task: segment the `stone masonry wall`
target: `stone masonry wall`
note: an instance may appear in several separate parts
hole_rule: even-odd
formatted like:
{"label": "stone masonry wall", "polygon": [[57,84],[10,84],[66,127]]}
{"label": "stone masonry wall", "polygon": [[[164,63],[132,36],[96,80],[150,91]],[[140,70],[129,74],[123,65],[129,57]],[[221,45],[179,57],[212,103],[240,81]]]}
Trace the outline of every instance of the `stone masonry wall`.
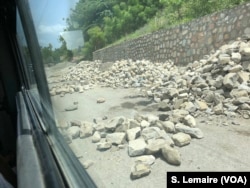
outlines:
{"label": "stone masonry wall", "polygon": [[163,62],[167,60],[173,60],[178,65],[184,65],[194,61],[200,59],[205,55],[225,44],[229,42],[245,35],[250,35],[250,3],[246,3],[232,9],[214,13],[181,25],[169,29],[165,29],[149,34],[145,35],[133,40],[127,41],[123,43],[98,50],[93,53],[93,60],[100,60],[104,62],[114,61],[124,59],[140,60],[143,59],[149,60],[155,62]]}

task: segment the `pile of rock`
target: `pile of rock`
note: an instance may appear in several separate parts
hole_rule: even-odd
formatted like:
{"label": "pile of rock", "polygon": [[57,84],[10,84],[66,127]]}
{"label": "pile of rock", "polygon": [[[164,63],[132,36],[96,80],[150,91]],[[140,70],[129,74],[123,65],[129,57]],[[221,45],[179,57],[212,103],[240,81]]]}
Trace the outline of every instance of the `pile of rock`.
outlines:
{"label": "pile of rock", "polygon": [[235,112],[237,111],[242,114],[244,118],[249,118],[250,102],[249,96],[250,90],[250,42],[238,40],[231,44],[222,46],[218,51],[207,56],[203,59],[195,62],[173,74],[160,86],[154,86],[145,91],[147,96],[155,98],[157,102],[161,100],[162,110],[167,111],[171,109],[185,109],[192,113],[197,110],[204,111],[211,114],[213,113],[218,115],[223,114],[230,116],[236,116]]}
{"label": "pile of rock", "polygon": [[171,61],[164,63],[153,63],[149,61],[143,60],[139,61],[123,60],[114,62],[109,69],[105,71],[101,71],[104,65],[98,61],[94,62],[87,62],[83,61],[76,65],[72,66],[60,71],[62,73],[57,74],[56,73],[57,77],[53,76],[49,77],[48,80],[49,84],[53,84],[50,89],[50,93],[52,96],[57,95],[63,96],[68,93],[78,92],[82,93],[85,90],[91,89],[95,85],[99,85],[105,87],[110,87],[115,88],[120,87],[124,88],[135,87],[150,87],[153,85],[162,85],[162,79],[167,79],[169,75],[173,73],[174,69],[178,72],[178,68]]}
{"label": "pile of rock", "polygon": [[216,114],[224,114],[230,116],[235,116],[237,111],[246,118],[249,118],[250,102],[249,98],[250,88],[250,43],[248,39],[243,40],[238,40],[230,44],[222,46],[219,50],[207,56],[203,59],[190,64],[186,67],[176,67],[172,61],[168,61],[163,63],[154,63],[144,60],[133,61],[129,60],[116,61],[108,70],[102,71],[100,67],[104,65],[99,62],[81,62],[74,66],[68,67],[66,71],[57,80],[49,81],[49,83],[54,83],[50,90],[51,95],[59,95],[63,96],[67,93],[79,92],[81,93],[98,85],[115,88],[120,87],[126,88],[131,87],[140,87],[147,97],[152,97],[157,102],[161,103],[163,112],[173,109],[185,109],[192,113],[198,110]]}
{"label": "pile of rock", "polygon": [[[127,148],[128,156],[135,157],[135,163],[131,170],[131,178],[133,179],[142,177],[149,174],[151,171],[151,166],[155,160],[155,155],[162,155],[166,162],[173,165],[181,165],[181,154],[177,148],[190,144],[192,138],[196,138],[200,139],[203,138],[203,134],[201,130],[197,128],[195,118],[190,115],[188,111],[181,110],[177,112],[164,121],[160,120],[159,116],[151,114],[143,115],[137,113],[132,120],[122,116],[120,117],[116,117],[108,121],[101,121],[93,123],[89,122],[74,120],[70,122],[67,131],[68,134],[71,139],[91,137],[92,142],[96,144],[96,150],[105,151],[113,147],[120,149]],[[175,116],[178,114],[178,121]]]}

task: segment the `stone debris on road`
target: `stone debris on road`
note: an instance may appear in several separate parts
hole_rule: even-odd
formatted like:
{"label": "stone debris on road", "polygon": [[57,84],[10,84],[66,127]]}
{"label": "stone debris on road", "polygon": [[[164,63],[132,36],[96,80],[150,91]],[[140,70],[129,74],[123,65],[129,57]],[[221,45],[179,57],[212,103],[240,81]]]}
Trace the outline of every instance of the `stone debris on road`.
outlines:
{"label": "stone debris on road", "polygon": [[[204,135],[196,121],[196,117],[202,114],[212,115],[216,116],[221,115],[229,117],[233,117],[240,116],[246,119],[250,119],[250,100],[249,96],[250,90],[250,37],[243,40],[239,39],[221,47],[219,50],[212,52],[199,61],[191,63],[184,67],[177,67],[172,60],[163,63],[140,60],[135,61],[129,60],[123,60],[114,62],[110,67],[102,71],[104,64],[98,61],[92,62],[87,62],[83,61],[77,64],[66,68],[60,76],[47,78],[50,85],[50,92],[51,96],[57,95],[62,96],[75,92],[82,93],[97,86],[116,88],[139,88],[143,96],[152,99],[158,106],[159,116],[152,114],[136,114],[133,119],[129,119],[122,116],[114,118],[110,120],[98,120],[93,123],[74,120],[70,121],[67,133],[71,139],[92,137],[92,141],[96,146],[97,150],[103,151],[108,150],[114,146],[124,146],[120,148],[127,148],[128,156],[133,157],[142,157],[145,155],[161,155],[166,162],[173,165],[181,165],[181,154],[177,147],[187,147],[192,141],[192,139],[202,139]],[[151,171],[151,164],[147,161],[154,161],[152,157],[149,159],[138,159],[135,163],[131,170],[131,178],[134,179],[148,175]],[[105,102],[105,98],[97,99],[97,103]],[[72,106],[65,111],[76,110]]]}

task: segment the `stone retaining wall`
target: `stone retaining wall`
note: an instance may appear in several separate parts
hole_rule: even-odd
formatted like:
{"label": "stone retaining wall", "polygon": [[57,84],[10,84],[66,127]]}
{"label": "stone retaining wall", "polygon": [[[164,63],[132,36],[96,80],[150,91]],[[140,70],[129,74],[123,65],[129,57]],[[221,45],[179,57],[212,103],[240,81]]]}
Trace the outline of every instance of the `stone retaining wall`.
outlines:
{"label": "stone retaining wall", "polygon": [[153,33],[142,36],[136,39],[132,40],[96,51],[93,54],[93,60],[100,60],[104,62],[126,59],[139,60],[144,59],[156,62],[163,62],[167,60],[173,60],[178,65],[184,65],[194,61],[200,59],[205,55],[216,49],[222,45],[245,35],[250,35],[250,3],[247,3],[232,9],[205,16],[199,19],[196,19],[190,22],[168,29],[161,30]]}

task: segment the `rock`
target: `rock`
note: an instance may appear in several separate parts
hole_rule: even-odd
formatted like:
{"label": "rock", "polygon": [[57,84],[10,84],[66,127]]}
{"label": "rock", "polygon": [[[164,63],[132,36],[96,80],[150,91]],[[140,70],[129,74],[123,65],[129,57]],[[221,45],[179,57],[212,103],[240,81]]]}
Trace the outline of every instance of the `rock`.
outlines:
{"label": "rock", "polygon": [[121,144],[119,146],[118,144],[118,149],[124,149],[126,146],[127,145]]}
{"label": "rock", "polygon": [[172,141],[173,140],[175,145],[180,147],[190,144],[191,140],[191,136],[189,134],[185,134],[185,133],[180,132],[176,134],[175,133],[172,137]]}
{"label": "rock", "polygon": [[214,84],[212,85],[217,88],[221,88],[223,84],[223,80],[224,80],[223,76],[219,75],[215,80]]}
{"label": "rock", "polygon": [[250,105],[248,104],[242,104],[242,106],[241,104],[239,108],[242,110],[250,110]]}
{"label": "rock", "polygon": [[171,109],[171,105],[168,103],[163,101],[159,103],[158,106],[158,110],[161,111],[170,111]]}
{"label": "rock", "polygon": [[158,116],[160,121],[165,121],[169,119],[169,114],[159,114]]}
{"label": "rock", "polygon": [[87,169],[95,163],[91,160],[87,160],[83,162],[82,163],[83,167],[86,169]]}
{"label": "rock", "polygon": [[189,112],[185,110],[181,110],[177,109],[175,110],[173,110],[172,117],[175,122],[178,122],[182,119],[187,115],[189,114]]}
{"label": "rock", "polygon": [[[164,130],[160,130],[160,137],[158,138],[163,139],[170,145],[174,145],[173,141],[169,135],[170,134],[167,134]],[[148,142],[149,144],[149,141]]]}
{"label": "rock", "polygon": [[232,104],[236,105],[240,105],[246,103],[250,104],[250,100],[249,97],[241,97],[233,99]]}
{"label": "rock", "polygon": [[97,103],[104,103],[106,101],[105,98],[98,98],[97,101]]}
{"label": "rock", "polygon": [[101,136],[99,132],[97,131],[96,130],[92,137],[92,142],[95,143],[99,142],[101,140]]}
{"label": "rock", "polygon": [[78,105],[71,105],[67,107],[66,106],[65,111],[73,111],[78,109]]}
{"label": "rock", "polygon": [[109,142],[116,145],[123,144],[125,141],[126,134],[124,133],[110,133],[112,134],[108,134],[106,137],[107,142]]}
{"label": "rock", "polygon": [[162,122],[163,129],[168,133],[174,133],[175,131],[175,126],[173,122],[169,121],[164,121],[166,122]]}
{"label": "rock", "polygon": [[141,135],[144,139],[146,141],[150,139],[156,139],[160,137],[160,129],[157,127],[148,127],[146,128],[145,128],[142,130]]}
{"label": "rock", "polygon": [[[238,108],[238,106],[233,105],[230,103],[225,103],[224,105],[227,109],[228,111],[233,112],[237,110]],[[224,113],[225,113],[225,112],[224,111]]]}
{"label": "rock", "polygon": [[70,122],[70,126],[76,126],[81,127],[82,126],[82,122],[78,120],[71,120]]}
{"label": "rock", "polygon": [[88,122],[82,122],[82,126],[80,128],[81,132],[80,130],[80,138],[84,138],[89,137],[93,135],[94,129],[92,123]]}
{"label": "rock", "polygon": [[225,64],[229,63],[231,59],[229,55],[227,54],[220,54],[219,57],[219,63],[224,64]]}
{"label": "rock", "polygon": [[105,126],[106,130],[109,131],[114,132],[115,130],[119,125],[123,124],[124,120],[125,122],[125,117],[121,117],[123,116],[119,117],[116,117],[110,120]]}
{"label": "rock", "polygon": [[197,109],[197,108],[193,103],[189,101],[190,102],[185,102],[184,105],[184,109],[189,112],[192,113],[196,111]]}
{"label": "rock", "polygon": [[235,73],[236,73],[242,70],[243,69],[241,65],[236,65],[228,70],[230,71],[228,72]]}
{"label": "rock", "polygon": [[190,135],[191,137],[200,139],[204,137],[203,132],[198,128],[192,128],[184,125],[180,123],[179,123],[175,125],[175,130],[178,132],[182,132]]}
{"label": "rock", "polygon": [[236,63],[239,63],[241,60],[241,54],[237,52],[238,53],[232,53],[231,56],[231,60]]}
{"label": "rock", "polygon": [[129,126],[128,128],[130,129],[138,127],[140,127],[140,123],[137,121],[133,119],[130,119],[128,120]]}
{"label": "rock", "polygon": [[137,157],[136,156],[135,161],[136,165],[138,163],[142,163],[147,165],[151,165],[154,164],[155,160],[155,157],[152,155],[145,155]]}
{"label": "rock", "polygon": [[238,77],[239,76],[235,73],[229,73],[224,77],[223,82],[223,84],[226,88],[231,89],[233,89],[236,85],[237,87],[237,82],[236,84]]}
{"label": "rock", "polygon": [[129,141],[128,150],[128,155],[131,157],[142,155],[144,154],[145,150],[145,149],[147,145],[143,139],[137,139],[135,140]]}
{"label": "rock", "polygon": [[250,79],[250,73],[248,72],[239,72],[237,73],[239,78],[238,79],[239,83],[243,84],[241,83],[247,83]]}
{"label": "rock", "polygon": [[76,126],[71,126],[73,127],[69,127],[67,131],[68,135],[73,139],[75,139],[79,137],[80,135],[80,128]]}
{"label": "rock", "polygon": [[243,48],[240,52],[241,54],[246,56],[250,56],[250,47],[247,47]]}
{"label": "rock", "polygon": [[104,151],[110,149],[112,146],[113,145],[109,142],[101,142],[97,143],[97,150]]}
{"label": "rock", "polygon": [[213,68],[213,64],[208,64],[210,65],[206,65],[202,68],[202,72],[205,73],[210,72]]}
{"label": "rock", "polygon": [[163,93],[161,100],[169,99],[172,100],[173,98],[178,97],[179,94],[178,89],[174,88],[170,88],[166,91],[168,92]]}
{"label": "rock", "polygon": [[248,97],[248,92],[245,90],[238,89],[234,89],[230,92],[230,96],[233,98]]}
{"label": "rock", "polygon": [[103,123],[96,123],[98,124],[93,124],[94,131],[95,130],[101,132],[103,132],[105,129],[105,127]]}
{"label": "rock", "polygon": [[144,120],[146,120],[146,117],[145,117],[137,112],[134,114],[134,120],[140,123]]}
{"label": "rock", "polygon": [[181,163],[181,157],[180,152],[176,149],[170,146],[166,145],[162,148],[161,152],[162,150],[162,154],[164,158],[167,162],[168,163],[170,164],[179,166]]}
{"label": "rock", "polygon": [[[62,129],[67,130],[70,126],[70,125],[67,121],[63,120],[58,120],[57,124],[59,128],[60,127]],[[72,126],[72,125],[71,124],[71,126]]]}
{"label": "rock", "polygon": [[125,121],[121,124],[116,127],[115,132],[126,132],[129,127],[129,123],[126,118]]}
{"label": "rock", "polygon": [[158,153],[164,145],[168,144],[169,146],[170,144],[171,143],[167,143],[167,141],[163,139],[152,139],[148,141],[148,144],[145,149],[145,154],[149,155]]}
{"label": "rock", "polygon": [[195,103],[197,107],[200,111],[204,111],[208,109],[207,103],[204,101],[195,100]]}
{"label": "rock", "polygon": [[148,115],[147,116],[147,120],[150,124],[151,126],[156,124],[156,123],[159,119],[159,117],[155,115],[151,114],[150,114]]}
{"label": "rock", "polygon": [[153,94],[151,90],[147,90],[149,91],[146,91],[147,96],[149,97],[153,97]]}
{"label": "rock", "polygon": [[196,127],[196,121],[194,117],[190,115],[188,115],[184,117],[182,121],[184,124],[190,127]]}
{"label": "rock", "polygon": [[217,104],[219,105],[214,106],[213,110],[217,116],[218,115],[223,114],[224,110],[223,105],[222,103]]}
{"label": "rock", "polygon": [[141,127],[144,128],[151,126],[150,125],[150,123],[148,121],[144,120],[142,120],[141,123]]}
{"label": "rock", "polygon": [[131,179],[136,179],[149,175],[151,171],[150,169],[150,165],[149,165],[142,163],[136,163],[131,169],[131,176],[130,174]]}
{"label": "rock", "polygon": [[128,129],[126,133],[127,133],[127,140],[129,141],[134,140],[140,136],[141,128],[139,127],[134,127],[136,128]]}

